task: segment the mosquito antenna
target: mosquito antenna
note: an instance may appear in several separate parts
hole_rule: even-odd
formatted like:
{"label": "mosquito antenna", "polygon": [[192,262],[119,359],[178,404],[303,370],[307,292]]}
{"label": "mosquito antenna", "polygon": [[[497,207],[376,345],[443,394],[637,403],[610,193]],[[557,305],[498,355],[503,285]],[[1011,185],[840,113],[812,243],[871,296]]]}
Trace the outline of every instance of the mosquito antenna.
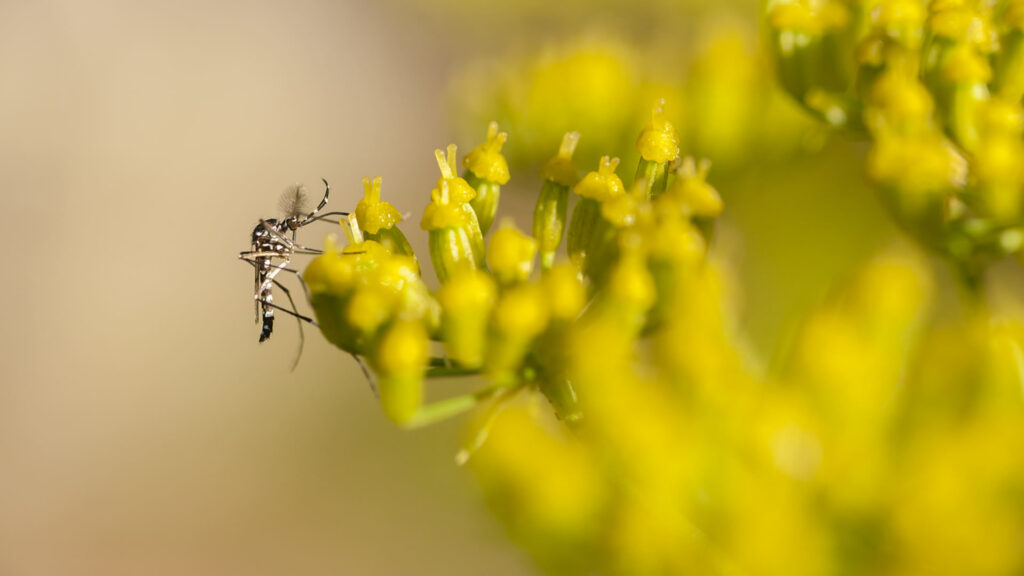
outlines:
{"label": "mosquito antenna", "polygon": [[303,218],[301,222],[299,222],[298,226],[302,226],[310,222],[315,215],[327,205],[330,188],[328,182],[322,178],[325,188],[324,196],[317,207]]}
{"label": "mosquito antenna", "polygon": [[308,200],[304,186],[300,185],[295,185],[285,189],[280,198],[279,203],[279,207],[285,218],[296,218],[300,217],[305,213]]}

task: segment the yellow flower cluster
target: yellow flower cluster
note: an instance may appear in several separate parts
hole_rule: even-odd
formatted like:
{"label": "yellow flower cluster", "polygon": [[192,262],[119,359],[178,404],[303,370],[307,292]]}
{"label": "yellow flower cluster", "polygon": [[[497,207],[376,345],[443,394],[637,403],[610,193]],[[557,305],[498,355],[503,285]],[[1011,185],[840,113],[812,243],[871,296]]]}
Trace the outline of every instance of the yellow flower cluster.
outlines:
{"label": "yellow flower cluster", "polygon": [[645,336],[632,314],[650,304],[655,289],[647,268],[631,268],[628,282],[596,300],[568,337],[566,375],[579,399],[580,416],[568,432],[526,405],[507,409],[490,427],[490,438],[471,462],[492,505],[514,537],[548,572],[560,574],[867,574],[1010,575],[1024,570],[1024,512],[1018,499],[1024,488],[1024,462],[1015,453],[1024,437],[1024,324],[994,321],[980,312],[949,327],[925,330],[933,289],[927,270],[913,254],[897,252],[876,258],[848,286],[808,319],[779,369],[760,376],[744,359],[723,315],[723,277],[714,264],[683,267],[659,327]]}
{"label": "yellow flower cluster", "polygon": [[661,116],[675,126],[678,145],[695,154],[715,158],[717,168],[730,171],[743,164],[763,162],[792,152],[801,145],[802,132],[811,126],[773,87],[771,75],[757,54],[750,32],[757,25],[736,16],[719,1],[698,16],[691,14],[693,27],[701,34],[685,34],[676,29],[649,45],[624,41],[619,35],[600,29],[555,43],[540,42],[537,50],[516,52],[483,62],[470,62],[452,82],[453,107],[461,112],[455,119],[465,124],[463,133],[474,134],[482,122],[494,117],[517,136],[508,142],[508,153],[514,165],[539,165],[547,159],[550,142],[571,129],[587,135],[580,143],[577,156],[589,164],[605,153],[616,152],[631,164],[634,156],[621,148],[647,119],[651,101],[664,96],[674,105]]}
{"label": "yellow flower cluster", "polygon": [[970,282],[995,258],[1019,252],[1024,244],[1024,170],[1019,159],[1024,156],[1024,107],[1024,3],[1017,0],[779,0],[769,3],[768,16],[780,82],[797,101],[831,125],[855,131],[866,131],[874,142],[868,158],[868,172],[881,187],[888,206],[900,223],[926,245],[954,259]]}
{"label": "yellow flower cluster", "polygon": [[[380,179],[364,181],[366,196],[346,223],[348,246],[340,250],[331,239],[303,273],[321,331],[337,347],[367,360],[377,382],[383,412],[398,425],[412,429],[484,405],[457,460],[470,465],[492,507],[515,540],[548,572],[558,574],[730,574],[787,575],[864,574],[1010,575],[1024,572],[1024,461],[1015,455],[1024,438],[1024,326],[970,304],[961,319],[938,321],[929,313],[935,296],[932,278],[916,253],[901,251],[877,257],[808,319],[768,372],[752,361],[730,323],[727,273],[706,251],[723,201],[708,179],[710,163],[680,156],[679,136],[659,101],[636,142],[639,159],[634,178],[622,181],[618,159],[605,156],[582,176],[573,157],[582,135],[569,132],[544,168],[530,235],[504,219],[487,237],[483,223],[494,221],[502,186],[510,180],[501,150],[508,137],[492,125],[483,144],[464,158],[465,175],[458,175],[455,146],[434,152],[441,172],[421,220],[440,288],[429,290],[403,234],[398,211],[380,197]],[[875,82],[879,101],[895,98],[902,112],[882,104],[865,119],[910,138],[937,131],[930,91],[911,89],[918,101],[901,101],[903,77],[894,77],[891,96],[884,71]],[[478,375],[483,383],[475,392],[426,404],[424,386],[436,377]],[[801,33],[820,34],[849,24],[835,12],[822,26],[808,24],[813,11],[801,15]],[[893,176],[931,183],[926,168],[907,167]],[[964,154],[948,133],[939,130],[940,147]],[[962,207],[974,219],[974,204]]]}
{"label": "yellow flower cluster", "polygon": [[[400,426],[416,427],[444,418],[495,397],[500,401],[523,388],[536,389],[548,397],[558,417],[570,422],[580,418],[579,399],[568,376],[571,355],[566,352],[590,318],[610,315],[625,322],[625,335],[636,336],[660,322],[675,286],[702,262],[707,243],[698,226],[708,227],[722,209],[717,192],[705,181],[709,165],[679,158],[679,137],[659,102],[635,145],[641,157],[637,180],[628,191],[616,171],[620,160],[603,157],[596,170],[581,176],[572,158],[581,135],[569,132],[541,173],[544,183],[537,200],[532,235],[520,231],[507,219],[484,240],[498,207],[501,186],[510,180],[508,165],[500,150],[509,136],[492,123],[485,141],[465,157],[465,176],[458,175],[456,146],[434,151],[441,174],[421,219],[421,227],[428,232],[431,262],[441,285],[436,294],[427,289],[408,241],[399,228],[401,213],[381,197],[381,178],[364,180],[365,195],[346,224],[348,246],[340,251],[330,238],[323,254],[312,261],[304,274],[319,325],[328,340],[353,355],[366,358],[374,373],[385,413]],[[435,377],[471,374],[486,375],[490,385],[475,393],[423,406],[423,382]],[[569,218],[570,197],[578,199]],[[565,238],[566,256],[557,256]],[[541,273],[533,273],[539,254]]]}

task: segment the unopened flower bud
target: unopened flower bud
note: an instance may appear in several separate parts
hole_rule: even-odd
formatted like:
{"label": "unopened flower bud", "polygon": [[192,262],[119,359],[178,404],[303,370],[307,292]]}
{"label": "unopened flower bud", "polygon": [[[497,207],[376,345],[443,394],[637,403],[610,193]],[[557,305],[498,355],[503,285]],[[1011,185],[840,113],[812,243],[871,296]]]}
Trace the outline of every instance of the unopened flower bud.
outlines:
{"label": "unopened flower bud", "polygon": [[369,358],[371,365],[378,377],[378,383],[381,405],[387,417],[397,424],[408,422],[419,410],[422,403],[423,392],[422,388],[423,378],[429,355],[429,342],[427,332],[419,322],[403,321],[394,324],[387,329],[377,341]]}
{"label": "unopened flower bud", "polygon": [[363,178],[364,196],[357,205],[355,212],[356,218],[365,238],[379,243],[392,253],[412,257],[415,261],[415,255],[409,242],[398,226],[402,219],[401,214],[393,205],[386,201],[381,200],[381,177],[376,177],[372,181],[368,178]]}
{"label": "unopened flower bud", "polygon": [[511,220],[505,220],[500,227],[491,238],[487,256],[489,268],[501,284],[506,285],[522,282],[528,279],[532,272],[537,250],[537,241],[517,229]]}
{"label": "unopened flower bud", "polygon": [[483,364],[487,340],[487,333],[491,312],[495,303],[497,288],[489,275],[479,270],[467,270],[456,274],[446,283],[441,286],[438,296],[442,309],[442,331],[448,356],[462,367],[477,368]]}
{"label": "unopened flower bud", "polygon": [[669,163],[675,160],[679,154],[679,135],[671,123],[665,118],[664,107],[664,100],[660,99],[656,104],[651,113],[651,120],[643,129],[636,143],[636,149],[641,154],[641,158],[636,175],[637,180],[643,179],[647,184],[646,196],[658,194],[664,190],[666,183],[666,168]]}
{"label": "unopened flower bud", "polygon": [[428,232],[431,259],[438,279],[444,284],[457,269],[464,268],[474,269],[482,267],[483,255],[477,253],[478,248],[472,237],[471,224],[476,222],[472,210],[464,210],[462,205],[451,202],[448,182],[442,179],[439,189],[432,190],[432,202],[427,206],[420,226]]}
{"label": "unopened flower bud", "polygon": [[508,182],[510,177],[507,161],[500,151],[507,138],[507,133],[498,131],[498,123],[490,122],[486,142],[469,153],[464,160],[466,170],[465,179],[476,191],[476,196],[470,201],[470,205],[476,214],[479,222],[482,234],[486,235],[492,224],[498,207],[500,195],[500,187]]}
{"label": "unopened flower bud", "polygon": [[599,170],[588,173],[572,190],[581,197],[574,210],[568,231],[567,246],[570,260],[582,270],[588,255],[588,251],[592,250],[595,238],[601,235],[601,203],[624,194],[624,185],[615,172],[620,159],[605,156],[600,159]]}
{"label": "unopened flower bud", "polygon": [[564,135],[559,151],[545,166],[541,173],[544,182],[534,211],[533,228],[533,235],[538,244],[542,269],[550,269],[554,263],[556,252],[562,240],[565,227],[570,188],[579,180],[572,157],[580,137],[579,133],[571,132]]}

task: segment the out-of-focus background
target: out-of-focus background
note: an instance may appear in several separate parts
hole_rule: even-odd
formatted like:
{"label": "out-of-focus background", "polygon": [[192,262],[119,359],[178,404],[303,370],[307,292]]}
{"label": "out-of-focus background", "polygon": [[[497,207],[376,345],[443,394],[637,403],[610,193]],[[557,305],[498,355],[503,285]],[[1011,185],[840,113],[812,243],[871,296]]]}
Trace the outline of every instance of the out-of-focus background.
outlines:
{"label": "out-of-focus background", "polygon": [[[452,464],[460,435],[459,421],[414,433],[399,432],[382,416],[355,363],[307,328],[305,353],[295,373],[288,372],[298,342],[295,323],[281,318],[272,340],[259,346],[253,321],[250,268],[236,259],[258,218],[274,216],[282,188],[303,181],[316,200],[321,176],[332,183],[331,209],[351,209],[361,194],[361,177],[383,175],[384,196],[412,215],[404,228],[418,248],[425,243],[417,225],[423,204],[437,177],[432,150],[454,140],[465,150],[483,137],[487,119],[498,118],[509,131],[514,177],[504,200],[512,213],[528,212],[537,188],[536,165],[554,151],[561,130],[582,130],[581,161],[591,163],[602,150],[626,156],[655,96],[666,95],[683,133],[684,151],[709,155],[719,164],[711,178],[729,206],[717,248],[740,278],[741,323],[764,359],[835,281],[893,235],[859,172],[860,145],[828,138],[770,89],[766,64],[758,59],[756,2],[525,3],[482,10],[467,2],[353,3],[264,1],[233,5],[206,2],[53,1],[0,3],[0,205],[5,237],[0,354],[0,574],[531,574],[528,559],[506,542],[469,477]],[[595,112],[576,108],[563,80],[576,74],[606,100]],[[333,225],[303,231],[303,240],[316,246]],[[728,108],[732,94],[758,95]]]}
{"label": "out-of-focus background", "polygon": [[[454,422],[410,435],[386,423],[354,362],[307,329],[306,352],[295,373],[289,373],[297,338],[295,322],[281,320],[272,340],[259,346],[253,318],[251,269],[237,259],[259,217],[275,216],[279,194],[287,185],[305,181],[318,200],[321,176],[334,185],[330,208],[351,208],[361,193],[360,177],[381,173],[390,194],[409,199],[427,194],[436,177],[432,148],[446,143],[445,79],[451,56],[436,30],[422,27],[400,6],[310,1],[233,3],[96,1],[4,2],[0,7],[0,204],[7,237],[2,289],[4,308],[0,337],[0,574],[523,574],[529,566],[485,513],[469,477],[453,465],[460,425]],[[309,235],[317,246],[330,223]]]}

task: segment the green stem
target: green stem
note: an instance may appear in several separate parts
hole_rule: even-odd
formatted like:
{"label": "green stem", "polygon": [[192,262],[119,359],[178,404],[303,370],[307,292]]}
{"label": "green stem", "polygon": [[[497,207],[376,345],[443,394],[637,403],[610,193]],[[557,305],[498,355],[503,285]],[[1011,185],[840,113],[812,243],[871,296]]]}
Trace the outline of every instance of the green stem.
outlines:
{"label": "green stem", "polygon": [[984,309],[986,305],[985,284],[985,267],[972,258],[968,257],[964,259],[959,259],[954,262],[955,270],[960,288],[966,304],[974,309]]}
{"label": "green stem", "polygon": [[500,392],[509,389],[505,386],[491,386],[476,392],[452,397],[447,399],[423,405],[413,417],[401,425],[403,429],[418,429],[455,416],[467,412]]}
{"label": "green stem", "polygon": [[447,377],[470,376],[480,375],[481,373],[479,369],[471,368],[465,368],[452,366],[450,367],[434,367],[427,370],[425,374],[425,378],[438,378]]}
{"label": "green stem", "polygon": [[505,404],[505,400],[512,398],[524,386],[521,385],[510,388],[506,388],[496,393],[494,401],[488,409],[484,417],[482,425],[473,437],[469,444],[459,451],[455,458],[456,463],[459,467],[465,465],[468,461],[483,445],[486,441],[499,413]]}

